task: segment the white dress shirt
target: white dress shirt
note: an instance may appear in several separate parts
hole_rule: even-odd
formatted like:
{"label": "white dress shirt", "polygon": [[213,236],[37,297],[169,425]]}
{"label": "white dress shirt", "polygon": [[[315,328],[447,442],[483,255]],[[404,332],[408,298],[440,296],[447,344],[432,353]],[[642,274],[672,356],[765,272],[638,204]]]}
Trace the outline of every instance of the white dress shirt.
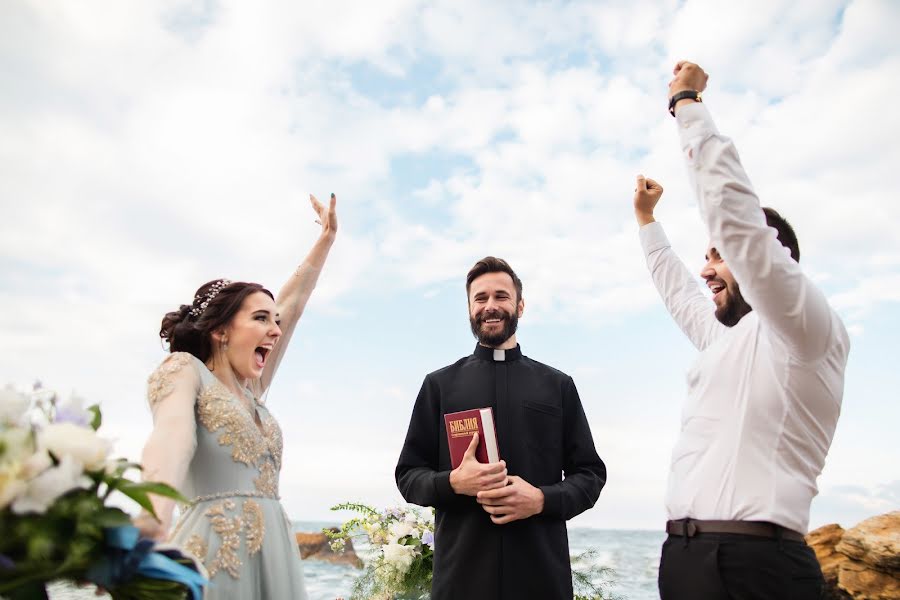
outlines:
{"label": "white dress shirt", "polygon": [[719,134],[705,105],[696,103],[679,108],[677,118],[684,155],[710,240],[731,271],[752,311],[731,328],[722,325],[714,315],[715,308],[706,289],[701,287],[672,250],[660,223],[651,223],[641,228],[640,237],[652,278],[672,317],[701,353],[687,374],[688,398],[683,408],[680,434],[672,454],[666,503],[669,518],[769,521],[806,534],[811,500],[817,493],[816,480],[822,470],[840,412],[849,341],[845,327],[824,296],[776,238],[776,231],[766,226],[765,217],[731,140]]}

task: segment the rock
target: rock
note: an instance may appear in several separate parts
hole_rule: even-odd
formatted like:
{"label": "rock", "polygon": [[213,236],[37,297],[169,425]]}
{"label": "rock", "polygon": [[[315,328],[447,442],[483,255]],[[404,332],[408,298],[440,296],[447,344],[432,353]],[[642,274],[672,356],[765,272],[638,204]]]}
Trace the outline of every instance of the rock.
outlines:
{"label": "rock", "polygon": [[849,597],[855,600],[900,600],[900,580],[896,577],[874,569],[866,563],[849,559],[845,563],[841,564],[839,576],[838,587],[849,594]]}
{"label": "rock", "polygon": [[867,519],[846,532],[837,547],[837,551],[854,560],[863,562],[881,571],[895,576],[900,575],[900,510]]}
{"label": "rock", "polygon": [[869,519],[846,531],[837,525],[827,525],[812,532],[806,536],[807,542],[815,552],[822,568],[828,589],[825,597],[831,600],[900,600],[900,510]]}
{"label": "rock", "polygon": [[836,524],[830,524],[819,528],[809,533],[806,537],[807,543],[814,551],[821,566],[828,592],[824,600],[851,600],[851,596],[838,588],[840,565],[849,560],[846,556],[836,551],[835,548],[844,534],[844,529]]}
{"label": "rock", "polygon": [[[336,564],[343,564],[359,568],[363,568],[363,562],[357,555],[349,538],[345,540],[345,548],[343,552],[336,552],[331,549],[328,538],[321,532],[299,532],[295,535],[302,559],[319,560]],[[330,528],[331,531],[337,532],[338,528]]]}

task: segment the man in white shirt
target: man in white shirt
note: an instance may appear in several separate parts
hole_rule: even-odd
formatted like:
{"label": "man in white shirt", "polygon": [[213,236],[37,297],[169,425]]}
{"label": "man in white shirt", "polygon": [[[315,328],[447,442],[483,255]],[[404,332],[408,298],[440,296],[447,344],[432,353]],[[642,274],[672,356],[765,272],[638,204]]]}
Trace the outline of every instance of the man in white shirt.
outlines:
{"label": "man in white shirt", "polygon": [[639,175],[634,203],[643,248],[652,278],[670,313],[701,354],[688,373],[688,399],[683,408],[681,430],[672,457],[666,501],[669,520],[660,563],[659,586],[662,600],[699,599],[820,599],[823,582],[821,569],[802,536],[807,532],[810,506],[839,417],[849,345],[848,333],[822,293],[799,267],[799,248],[790,225],[772,209],[762,210],[731,140],[719,134],[700,96],[708,77],[695,63],[679,62],[669,87],[670,109],[677,121],[684,155],[710,241],[702,276],[713,295],[713,304],[672,249],[653,213],[663,191],[659,184]]}

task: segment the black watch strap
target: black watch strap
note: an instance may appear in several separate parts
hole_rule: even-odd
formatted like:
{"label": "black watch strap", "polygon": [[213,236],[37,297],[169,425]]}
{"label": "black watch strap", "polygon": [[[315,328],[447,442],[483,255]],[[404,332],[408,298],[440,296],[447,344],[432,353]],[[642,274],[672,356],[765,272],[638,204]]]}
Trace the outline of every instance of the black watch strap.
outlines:
{"label": "black watch strap", "polygon": [[680,100],[687,99],[695,100],[698,102],[702,102],[701,93],[694,90],[683,90],[673,95],[669,100],[669,111],[672,116],[675,117],[675,106]]}

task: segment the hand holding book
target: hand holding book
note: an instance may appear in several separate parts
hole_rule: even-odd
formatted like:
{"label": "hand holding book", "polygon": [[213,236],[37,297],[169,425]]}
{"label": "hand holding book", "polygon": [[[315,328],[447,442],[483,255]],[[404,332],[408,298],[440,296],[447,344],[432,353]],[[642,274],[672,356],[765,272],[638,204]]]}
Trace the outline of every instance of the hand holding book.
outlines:
{"label": "hand holding book", "polygon": [[458,467],[454,468],[450,474],[450,484],[456,494],[475,496],[481,491],[486,491],[504,487],[507,483],[507,471],[505,461],[484,464],[477,461],[476,454],[479,442],[479,434],[475,432],[466,450]]}

